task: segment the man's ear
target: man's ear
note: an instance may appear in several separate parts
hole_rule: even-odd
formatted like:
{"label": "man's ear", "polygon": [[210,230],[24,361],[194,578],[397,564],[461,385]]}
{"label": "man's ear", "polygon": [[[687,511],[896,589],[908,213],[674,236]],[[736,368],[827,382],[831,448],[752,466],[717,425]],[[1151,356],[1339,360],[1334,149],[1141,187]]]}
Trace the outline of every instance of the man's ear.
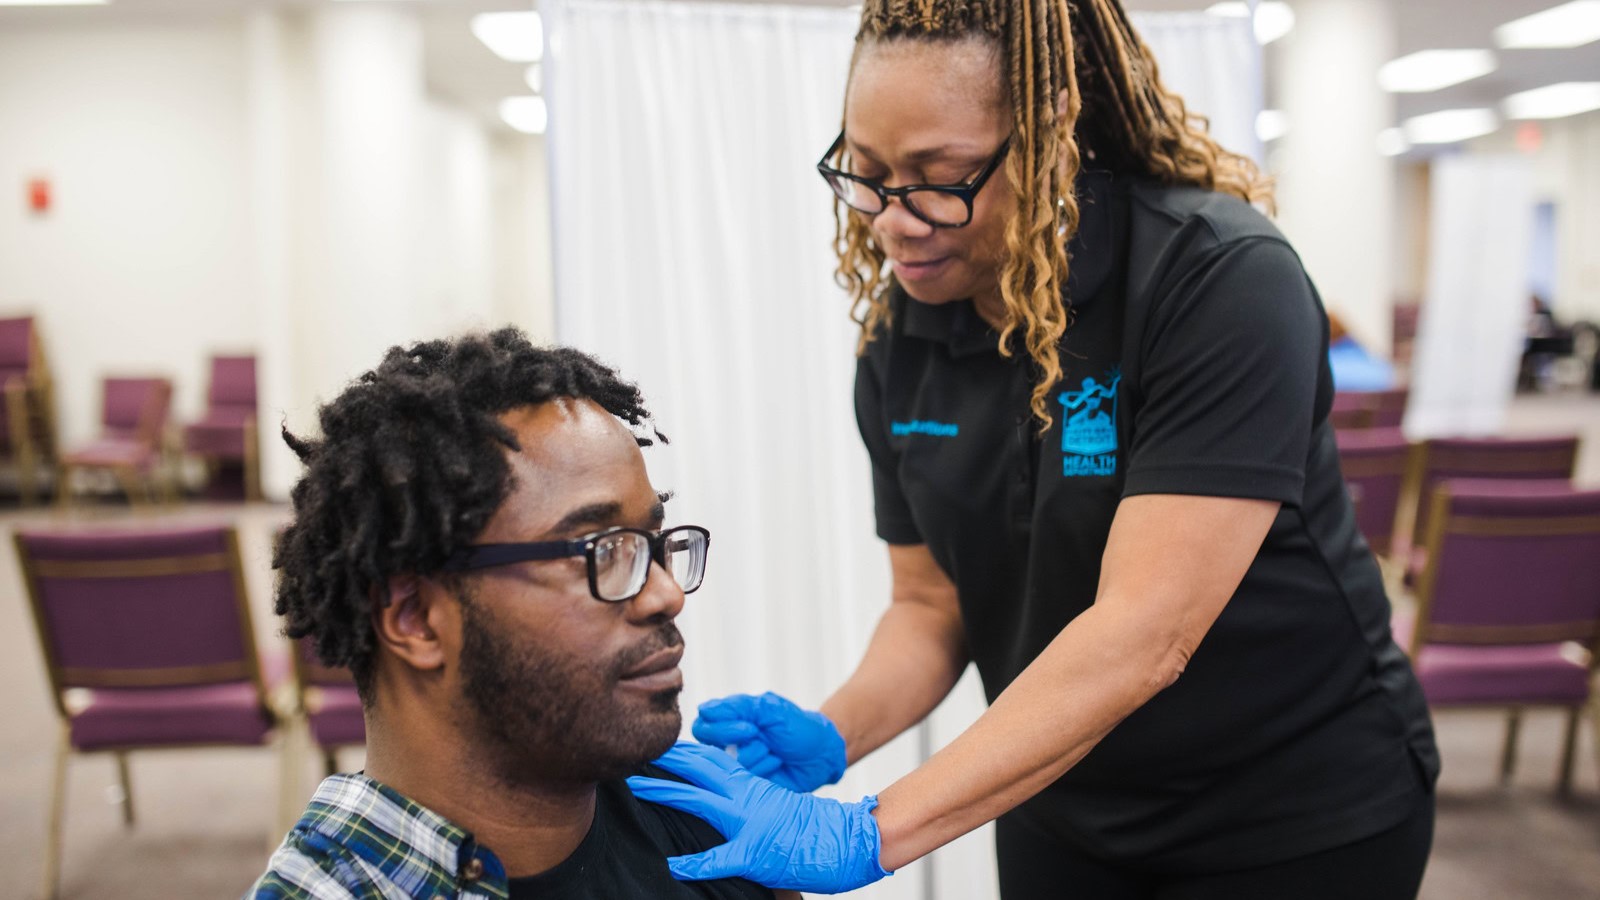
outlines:
{"label": "man's ear", "polygon": [[459,638],[459,609],[449,592],[436,582],[411,575],[392,576],[387,585],[387,597],[374,597],[373,624],[376,641],[406,665],[421,671],[433,671],[444,667],[448,657],[446,641]]}

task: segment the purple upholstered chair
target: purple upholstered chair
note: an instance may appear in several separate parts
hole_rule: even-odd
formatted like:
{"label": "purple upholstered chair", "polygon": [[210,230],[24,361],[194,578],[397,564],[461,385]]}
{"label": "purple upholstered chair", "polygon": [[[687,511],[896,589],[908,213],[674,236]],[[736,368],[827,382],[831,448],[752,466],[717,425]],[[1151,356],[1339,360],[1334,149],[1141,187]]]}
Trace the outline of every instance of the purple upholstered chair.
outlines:
{"label": "purple upholstered chair", "polygon": [[37,495],[38,465],[54,462],[56,455],[54,435],[55,431],[50,379],[35,321],[31,316],[0,319],[0,387],[4,393],[4,408],[0,410],[0,456],[11,460],[17,468],[20,498],[24,505],[32,504]]}
{"label": "purple upholstered chair", "polygon": [[[263,746],[274,740],[279,720],[270,706],[247,607],[236,536],[227,526],[156,531],[19,531],[15,541],[62,729],[57,755],[45,864],[46,895],[54,898],[59,875],[67,763],[71,753],[106,752],[115,754],[124,791],[123,816],[131,827],[134,815],[126,754],[134,750],[222,745]],[[287,818],[289,759],[285,752],[280,820]]]}
{"label": "purple upholstered chair", "polygon": [[295,671],[300,707],[305,714],[312,740],[322,753],[326,774],[333,775],[338,771],[337,753],[342,748],[364,745],[366,740],[363,707],[349,669],[330,668],[320,663],[308,638],[296,641]]}
{"label": "purple upholstered chair", "polygon": [[1399,429],[1364,428],[1336,433],[1342,472],[1355,508],[1358,527],[1376,555],[1384,558],[1391,553],[1393,529],[1412,446]]}
{"label": "purple upholstered chair", "polygon": [[[1569,717],[1558,782],[1564,792],[1569,786],[1581,713],[1589,703],[1600,643],[1600,491],[1577,491],[1565,482],[1451,480],[1441,483],[1434,492],[1429,519],[1431,554],[1420,582],[1418,612],[1413,622],[1396,619],[1396,638],[1408,649],[1431,706],[1507,706],[1511,710],[1502,762],[1502,778],[1509,778],[1513,767],[1520,709],[1535,706],[1566,708]],[[1600,712],[1597,708],[1595,726],[1600,741]]]}
{"label": "purple upholstered chair", "polygon": [[1400,428],[1403,422],[1409,399],[1409,388],[1401,387],[1387,390],[1371,392],[1367,397],[1372,413],[1370,427],[1381,428]]}
{"label": "purple upholstered chair", "polygon": [[1395,553],[1406,562],[1405,580],[1412,585],[1427,563],[1427,536],[1434,486],[1443,479],[1572,480],[1578,452],[1578,439],[1575,435],[1550,438],[1469,438],[1428,440],[1418,448],[1408,469],[1401,508],[1394,531]]}
{"label": "purple upholstered chair", "polygon": [[[102,435],[86,446],[65,454],[62,459],[59,495],[62,504],[69,502],[71,473],[79,469],[101,469],[113,472],[132,503],[138,502],[140,487],[148,499],[153,496],[152,484],[160,473],[172,393],[172,383],[166,378],[105,378],[103,385]],[[163,478],[163,493],[170,491],[170,484]]]}
{"label": "purple upholstered chair", "polygon": [[1334,396],[1328,419],[1335,429],[1340,431],[1367,428],[1371,426],[1373,407],[1366,392],[1338,391]]}
{"label": "purple upholstered chair", "polygon": [[207,412],[200,420],[187,426],[184,431],[184,451],[207,460],[210,486],[217,488],[222,465],[237,466],[242,475],[244,499],[255,501],[261,497],[258,466],[256,358],[252,355],[240,356],[216,356],[212,358]]}

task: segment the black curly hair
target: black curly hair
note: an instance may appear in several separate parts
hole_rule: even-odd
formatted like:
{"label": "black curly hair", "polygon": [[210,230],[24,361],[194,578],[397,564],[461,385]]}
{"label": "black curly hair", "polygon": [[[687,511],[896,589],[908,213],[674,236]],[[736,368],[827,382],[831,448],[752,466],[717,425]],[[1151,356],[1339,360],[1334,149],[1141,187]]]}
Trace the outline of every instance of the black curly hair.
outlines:
{"label": "black curly hair", "polygon": [[[279,574],[274,606],[290,639],[310,636],[324,665],[350,668],[363,699],[369,702],[374,642],[371,614],[374,603],[384,601],[389,578],[402,574],[437,574],[450,554],[474,540],[512,490],[507,452],[520,450],[513,433],[496,418],[508,410],[561,398],[588,399],[634,427],[641,447],[654,442],[637,432],[650,418],[637,388],[588,355],[571,348],[533,346],[522,332],[510,326],[496,331],[391,348],[377,368],[365,373],[319,411],[321,440],[301,438],[282,428],[282,437],[307,467],[292,492],[293,520],[277,539],[273,563]],[[667,439],[651,426],[650,433],[663,442]]]}

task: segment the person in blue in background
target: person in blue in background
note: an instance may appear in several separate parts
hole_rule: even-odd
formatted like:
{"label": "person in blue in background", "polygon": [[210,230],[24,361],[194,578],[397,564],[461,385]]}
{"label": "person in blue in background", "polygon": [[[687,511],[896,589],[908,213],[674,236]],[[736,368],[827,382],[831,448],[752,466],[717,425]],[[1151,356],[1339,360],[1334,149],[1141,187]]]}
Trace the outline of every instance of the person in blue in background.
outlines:
{"label": "person in blue in background", "polygon": [[1329,361],[1335,388],[1339,391],[1360,392],[1384,391],[1394,388],[1398,382],[1393,364],[1371,354],[1350,334],[1337,315],[1330,312],[1328,316],[1330,333]]}
{"label": "person in blue in background", "polygon": [[[1005,899],[1184,900],[1398,900],[1416,896],[1431,844],[1438,759],[1425,701],[1407,659],[1393,641],[1382,576],[1356,529],[1333,438],[1326,313],[1295,252],[1254,203],[1270,204],[1270,186],[1250,162],[1219,147],[1159,79],[1156,63],[1115,0],[865,0],[840,134],[818,165],[838,201],[840,271],[864,326],[854,403],[872,469],[878,535],[889,545],[893,596],[856,672],[816,711],[771,694],[727,697],[702,706],[694,735],[658,762],[690,783],[630,778],[636,795],[703,816],[729,841],[669,863],[682,880],[736,875],[773,886],[825,893],[854,890],[995,819],[999,882]],[[978,667],[990,707],[969,729],[904,778],[853,804],[808,794],[927,716],[971,663]],[[1086,391],[1102,400],[1090,419],[1071,421]]]}

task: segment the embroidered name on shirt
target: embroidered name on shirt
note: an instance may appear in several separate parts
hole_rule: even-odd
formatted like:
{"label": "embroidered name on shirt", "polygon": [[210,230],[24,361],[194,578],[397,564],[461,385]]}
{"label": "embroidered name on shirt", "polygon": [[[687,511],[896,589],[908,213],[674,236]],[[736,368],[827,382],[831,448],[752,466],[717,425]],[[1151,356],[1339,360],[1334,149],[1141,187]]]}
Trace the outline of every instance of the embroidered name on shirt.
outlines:
{"label": "embroidered name on shirt", "polygon": [[1091,377],[1085,378],[1079,390],[1062,392],[1057,398],[1063,407],[1064,422],[1062,435],[1063,477],[1089,477],[1114,475],[1116,471],[1118,442],[1117,427],[1119,372],[1114,370],[1107,376],[1109,383],[1103,384]]}
{"label": "embroidered name on shirt", "polygon": [[893,436],[905,436],[917,434],[935,437],[953,438],[959,435],[959,425],[932,421],[916,420],[909,422],[891,422],[891,432]]}

